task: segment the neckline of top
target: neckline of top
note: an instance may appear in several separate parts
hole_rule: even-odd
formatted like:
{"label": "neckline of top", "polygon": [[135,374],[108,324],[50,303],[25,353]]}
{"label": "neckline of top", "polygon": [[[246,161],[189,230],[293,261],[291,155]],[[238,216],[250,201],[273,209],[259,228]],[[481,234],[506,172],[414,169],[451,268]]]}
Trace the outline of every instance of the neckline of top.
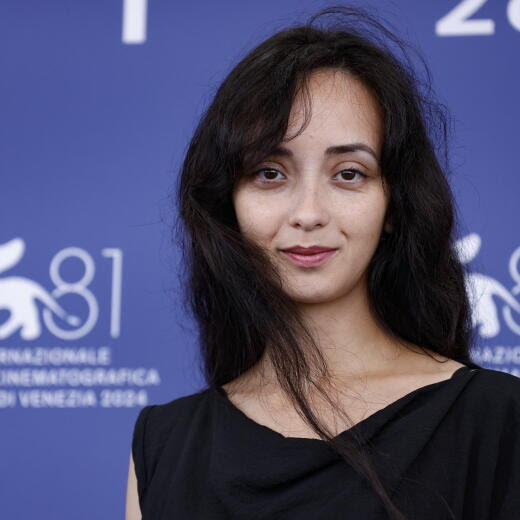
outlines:
{"label": "neckline of top", "polygon": [[[376,419],[383,415],[392,411],[406,401],[410,400],[420,393],[446,385],[458,378],[458,376],[464,373],[468,374],[478,369],[464,364],[453,372],[449,378],[422,386],[415,389],[364,418],[345,430],[336,435],[334,440],[353,433],[364,428]],[[287,443],[315,443],[324,444],[327,442],[320,438],[300,437],[285,436],[279,432],[267,426],[257,422],[251,418],[231,401],[225,389],[221,385],[214,386],[216,393],[221,399],[227,408],[246,424],[253,427]]]}

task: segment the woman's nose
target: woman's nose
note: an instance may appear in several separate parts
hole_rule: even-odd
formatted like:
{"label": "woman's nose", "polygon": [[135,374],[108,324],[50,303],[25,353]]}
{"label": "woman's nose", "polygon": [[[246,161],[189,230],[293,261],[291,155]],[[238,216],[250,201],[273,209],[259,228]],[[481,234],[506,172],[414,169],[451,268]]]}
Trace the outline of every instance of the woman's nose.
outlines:
{"label": "woman's nose", "polygon": [[323,227],[328,222],[329,216],[325,197],[317,184],[312,182],[302,187],[294,194],[294,201],[289,210],[290,211],[289,218],[290,225],[310,230],[318,226]]}

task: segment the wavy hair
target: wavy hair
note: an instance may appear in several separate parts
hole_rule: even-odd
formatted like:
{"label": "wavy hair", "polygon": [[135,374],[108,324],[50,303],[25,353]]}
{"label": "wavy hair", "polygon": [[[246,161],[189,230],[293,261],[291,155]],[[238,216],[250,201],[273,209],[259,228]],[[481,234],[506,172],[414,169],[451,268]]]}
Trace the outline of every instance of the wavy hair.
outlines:
{"label": "wavy hair", "polygon": [[[331,406],[352,424],[348,416],[313,378],[314,373],[329,374],[317,343],[294,302],[283,292],[281,276],[263,250],[240,233],[232,201],[233,188],[249,168],[264,159],[285,137],[292,105],[297,93],[308,99],[308,77],[318,68],[340,69],[356,77],[372,94],[380,105],[383,121],[383,143],[380,163],[382,176],[391,193],[386,216],[394,226],[391,233],[384,232],[368,267],[369,303],[378,322],[395,340],[410,342],[463,363],[471,363],[469,350],[473,340],[468,296],[464,280],[465,273],[454,246],[455,203],[447,178],[450,171],[448,149],[450,113],[432,94],[430,73],[424,58],[410,44],[403,41],[375,15],[362,8],[331,6],[312,15],[303,25],[294,25],[275,33],[251,51],[226,75],[197,125],[186,152],[178,179],[176,195],[180,216],[175,242],[180,243],[185,271],[180,273],[185,304],[197,322],[203,375],[209,387],[220,386],[236,378],[259,362],[267,348],[279,385],[304,421],[373,487],[391,518],[407,518],[392,502],[370,460],[369,453],[357,431],[353,441],[343,436],[334,436],[320,420],[310,404],[308,386],[320,392]],[[411,49],[421,59],[426,75],[421,80],[407,51]]]}

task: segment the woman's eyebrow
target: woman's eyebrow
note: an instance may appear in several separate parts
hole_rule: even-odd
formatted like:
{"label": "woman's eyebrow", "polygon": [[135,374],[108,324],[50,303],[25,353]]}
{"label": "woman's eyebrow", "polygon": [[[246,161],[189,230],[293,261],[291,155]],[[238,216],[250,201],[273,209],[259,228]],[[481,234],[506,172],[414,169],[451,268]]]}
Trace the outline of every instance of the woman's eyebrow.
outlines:
{"label": "woman's eyebrow", "polygon": [[[325,150],[324,155],[330,156],[343,154],[350,153],[357,151],[363,151],[369,154],[378,162],[378,158],[376,154],[373,149],[369,146],[363,143],[352,143],[346,144],[333,146],[329,147]],[[291,157],[294,155],[292,151],[282,146],[278,146],[272,150],[270,156]]]}

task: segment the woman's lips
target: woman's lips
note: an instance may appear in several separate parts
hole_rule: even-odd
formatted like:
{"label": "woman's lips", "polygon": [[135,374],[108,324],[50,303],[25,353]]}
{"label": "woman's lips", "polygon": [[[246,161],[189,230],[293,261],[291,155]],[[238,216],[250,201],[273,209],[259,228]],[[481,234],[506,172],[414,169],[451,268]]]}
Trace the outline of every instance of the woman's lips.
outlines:
{"label": "woman's lips", "polygon": [[318,265],[322,263],[329,258],[334,255],[335,255],[338,250],[337,249],[331,250],[313,254],[299,254],[288,251],[281,251],[285,254],[296,264],[305,267],[310,267]]}

